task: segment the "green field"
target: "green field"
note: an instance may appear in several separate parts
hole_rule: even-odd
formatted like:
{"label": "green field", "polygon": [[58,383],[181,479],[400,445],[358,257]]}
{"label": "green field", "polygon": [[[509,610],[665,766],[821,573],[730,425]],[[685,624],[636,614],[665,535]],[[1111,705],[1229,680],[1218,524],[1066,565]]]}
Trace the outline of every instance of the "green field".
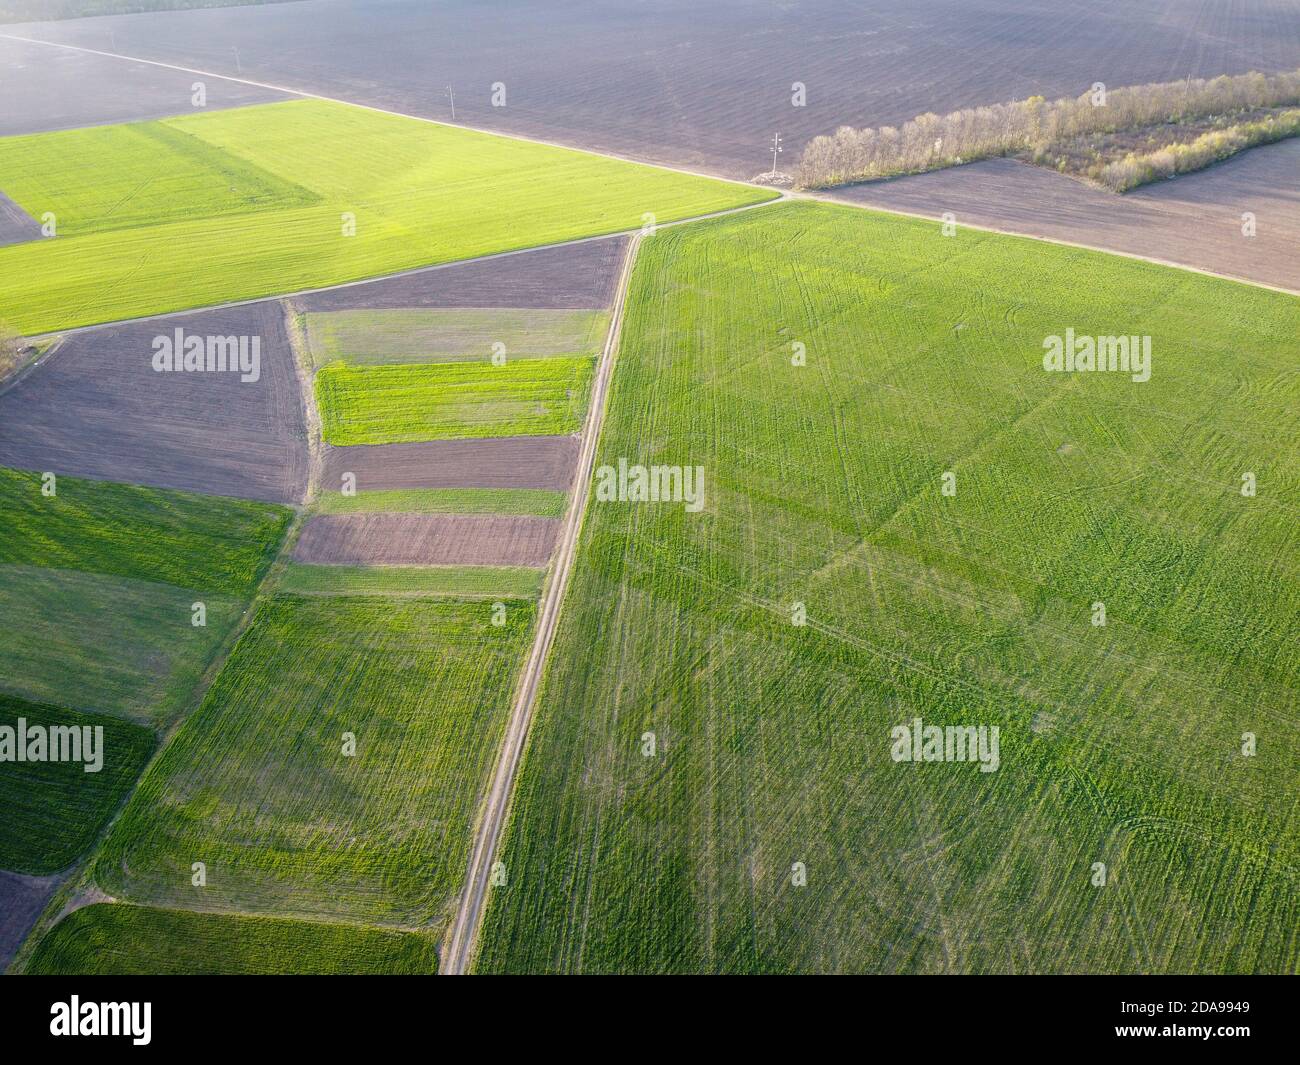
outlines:
{"label": "green field", "polygon": [[[259,601],[257,613],[201,705],[151,766],[95,861],[97,879],[110,894],[139,902],[216,911],[234,910],[437,928],[453,903],[468,861],[471,825],[495,754],[532,628],[533,603],[511,602],[501,627],[492,624],[493,604],[425,598],[325,598],[278,595]],[[191,885],[193,862],[206,863],[207,886]],[[347,732],[355,737],[355,754],[344,754]]]}
{"label": "green field", "polygon": [[350,496],[337,492],[323,492],[316,501],[315,508],[320,513],[399,512],[528,515],[559,518],[565,514],[569,497],[563,492],[541,489],[503,488],[446,488],[442,489],[404,489],[360,491]]}
{"label": "green field", "polygon": [[[1300,378],[1294,369],[1300,302],[1282,294],[1103,254],[979,232],[945,238],[937,224],[803,202],[663,232],[641,244],[598,460],[704,466],[705,507],[591,502],[503,847],[511,886],[493,890],[477,959],[480,971],[1293,972],[1300,966],[1297,810],[1300,672]],[[1080,334],[1152,336],[1152,378],[1044,372],[1043,340],[1070,327]],[[919,717],[929,724],[1000,727],[1000,768],[891,760],[891,728]],[[1241,496],[1242,473],[1256,474],[1258,495]],[[1096,601],[1105,602],[1106,626],[1091,623]],[[1256,753],[1243,756],[1243,733],[1257,736]]]}
{"label": "green field", "polygon": [[598,355],[608,330],[610,314],[605,310],[459,308],[455,309],[383,309],[307,313],[303,317],[303,327],[314,364],[319,367],[338,359],[355,365],[424,362],[489,361],[500,343],[506,360],[561,355]]}
{"label": "green field", "polygon": [[456,438],[562,434],[578,432],[585,412],[594,366],[592,357],[508,361],[504,366],[475,363],[420,365],[352,366],[335,361],[316,375],[316,393],[325,440],[332,445],[378,444]]}
{"label": "green field", "polygon": [[[28,702],[0,694],[0,725],[17,731],[20,718],[25,723],[26,735],[56,727],[102,729],[102,744],[92,738],[96,752],[80,747],[81,761],[0,761],[0,804],[5,814],[0,820],[0,869],[42,876],[64,869],[89,846],[138,777],[154,748],[154,736],[150,730],[114,718]],[[85,766],[99,763],[99,770],[87,773]]]}
{"label": "green field", "polygon": [[[0,689],[31,699],[119,715],[148,724],[166,724],[185,708],[201,675],[241,612],[242,600],[164,584],[69,570],[0,565],[0,624],[6,635],[0,643]],[[192,607],[195,602],[205,603],[206,625],[192,625]]]}
{"label": "green field", "polygon": [[[207,111],[149,123],[0,139],[0,186],[36,219],[49,210],[69,221],[56,238],[0,247],[0,304],[16,328],[27,334],[335,284],[427,265],[639,228],[650,214],[660,223],[772,198],[769,191],[320,100],[296,100],[237,109]],[[114,202],[104,173],[126,193]],[[151,191],[160,166],[166,179],[157,192]]]}
{"label": "green field", "polygon": [[300,595],[342,596],[444,596],[464,598],[539,598],[545,574],[544,570],[524,567],[468,566],[362,566],[291,563],[284,569],[277,590]]}
{"label": "green field", "polygon": [[23,971],[32,975],[267,975],[428,974],[436,971],[437,957],[432,937],[423,934],[266,917],[187,912],[117,904],[98,904],[80,908],[66,917],[38,943]]}
{"label": "green field", "polygon": [[280,506],[221,497],[59,476],[54,498],[43,496],[41,474],[0,467],[0,563],[80,570],[235,595],[251,594],[276,552],[291,512]]}
{"label": "green field", "polygon": [[[54,497],[43,496],[39,474],[0,468],[0,631],[0,690],[34,701],[120,715],[149,725],[166,726],[187,706],[196,685],[277,552],[291,512],[280,506],[60,476]],[[194,604],[204,604],[204,625],[195,625]]]}

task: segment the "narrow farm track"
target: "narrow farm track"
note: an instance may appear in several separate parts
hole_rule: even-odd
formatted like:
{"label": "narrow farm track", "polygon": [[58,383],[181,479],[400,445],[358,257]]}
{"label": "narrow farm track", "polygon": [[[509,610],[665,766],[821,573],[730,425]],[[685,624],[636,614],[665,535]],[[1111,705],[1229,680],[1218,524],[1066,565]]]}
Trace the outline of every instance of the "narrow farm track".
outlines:
{"label": "narrow farm track", "polygon": [[556,551],[554,572],[541,604],[534,641],[518,687],[515,702],[498,757],[486,803],[477,826],[462,896],[441,957],[441,974],[466,974],[471,964],[497,848],[509,810],[514,783],[534,711],[539,684],[553,640],[581,529],[601,426],[617,348],[632,269],[640,239],[639,233],[629,241],[619,280],[609,330],[595,378],[568,511]]}

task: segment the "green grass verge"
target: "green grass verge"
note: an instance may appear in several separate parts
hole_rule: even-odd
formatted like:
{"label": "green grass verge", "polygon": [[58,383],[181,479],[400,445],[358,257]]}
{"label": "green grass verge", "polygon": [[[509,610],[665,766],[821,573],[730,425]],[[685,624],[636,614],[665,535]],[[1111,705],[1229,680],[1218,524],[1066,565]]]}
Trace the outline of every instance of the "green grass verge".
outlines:
{"label": "green grass verge", "polygon": [[[58,237],[0,248],[0,301],[17,329],[28,335],[89,324],[335,284],[427,265],[639,228],[648,214],[663,222],[769,200],[775,192],[319,100],[296,100],[252,107],[202,112],[148,124],[197,139],[220,156],[182,152],[123,126],[0,139],[0,186],[37,219],[53,205],[75,221],[74,231]],[[104,203],[102,155],[112,159],[112,170],[147,190],[161,149],[181,180],[158,201],[168,221],[115,229],[133,208]],[[223,193],[221,185],[231,173],[247,184],[251,173],[276,184],[259,210],[248,211],[247,185]],[[319,198],[314,205],[272,206],[291,197],[288,186]],[[95,157],[95,166],[70,166],[70,162]]]}
{"label": "green grass verge", "polygon": [[280,918],[189,912],[118,904],[97,904],[81,908],[63,918],[36,946],[23,971],[38,975],[341,975],[428,974],[437,971],[437,956],[431,935]]}
{"label": "green grass verge", "polygon": [[[1294,972],[1300,964],[1300,842],[1294,805],[1300,683],[1300,376],[1295,373],[1300,301],[1282,294],[1123,258],[982,232],[944,237],[938,224],[802,202],[660,232],[640,249],[598,460],[704,466],[705,507],[591,502],[501,854],[511,881],[491,894],[478,968],[488,971]],[[918,716],[927,723],[999,726],[1001,767],[893,762],[891,729]],[[1152,375],[1045,373],[1043,340],[1072,326],[1079,335],[1151,335]],[[1243,472],[1256,474],[1258,495],[1241,496]],[[1107,864],[1107,886],[1093,887],[1095,862]],[[642,755],[644,732],[658,737],[654,757]],[[1107,625],[1091,624],[1096,601],[1105,602]],[[1243,733],[1256,735],[1257,753],[1243,757]],[[942,494],[944,472],[955,473],[956,496]]]}
{"label": "green grass verge", "polygon": [[0,760],[0,807],[5,810],[0,822],[0,868],[31,875],[46,875],[65,868],[87,849],[134,782],[153,751],[155,741],[152,731],[111,717],[29,702],[0,694],[0,726],[14,730],[16,745],[19,720],[24,721],[29,738],[35,730],[62,727],[101,729],[102,741],[93,741],[100,768],[94,772],[85,771],[92,751],[81,747],[82,761],[30,761]]}
{"label": "green grass verge", "polygon": [[302,595],[345,596],[404,595],[427,595],[469,598],[539,598],[546,571],[527,567],[441,566],[422,567],[323,565],[292,563],[285,568],[279,584],[280,591]]}
{"label": "green grass verge", "polygon": [[403,365],[353,367],[336,361],[316,375],[316,394],[326,441],[336,446],[421,441],[456,438],[565,434],[576,432],[582,424],[595,363],[593,358],[558,358],[512,361],[501,367],[489,364]]}
{"label": "green grass verge", "polygon": [[[186,719],[163,754],[152,764],[96,859],[96,878],[114,896],[155,904],[435,926],[445,919],[458,893],[468,860],[471,828],[503,728],[532,629],[533,603],[510,603],[502,627],[493,626],[493,605],[426,598],[320,598],[279,595],[265,599],[197,712]],[[191,866],[206,863],[206,887],[193,887]],[[355,755],[343,754],[347,733],[355,736]]]}
{"label": "green grass verge", "polygon": [[0,563],[81,570],[236,596],[249,595],[273,558],[292,512],[286,507],[237,499],[58,476],[55,497],[44,497],[40,473],[0,468]]}
{"label": "green grass verge", "polygon": [[477,361],[488,362],[502,345],[505,359],[536,358],[563,355],[596,355],[602,348],[609,324],[609,310],[459,308],[455,309],[382,309],[307,313],[303,316],[305,333],[315,366],[319,367],[336,360],[359,364]]}
{"label": "green grass verge", "polygon": [[[6,635],[0,642],[0,689],[31,699],[123,716],[146,724],[165,725],[187,707],[192,691],[224,638],[240,616],[242,600],[162,584],[68,570],[0,565],[0,627]],[[197,601],[205,604],[206,625],[194,626],[192,608]]]}
{"label": "green grass verge", "polygon": [[492,488],[467,488],[421,489],[404,489],[360,491],[350,497],[338,492],[322,492],[315,505],[319,513],[397,512],[410,513],[448,513],[525,515],[561,518],[567,509],[568,497],[566,493],[546,489]]}

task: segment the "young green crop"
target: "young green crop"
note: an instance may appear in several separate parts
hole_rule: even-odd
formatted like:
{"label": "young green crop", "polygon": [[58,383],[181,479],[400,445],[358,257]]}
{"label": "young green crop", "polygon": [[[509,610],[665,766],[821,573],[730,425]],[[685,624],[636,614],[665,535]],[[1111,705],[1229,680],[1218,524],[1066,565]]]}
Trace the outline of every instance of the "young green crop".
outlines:
{"label": "young green crop", "polygon": [[440,439],[576,433],[584,416],[594,365],[594,358],[554,358],[511,361],[502,366],[474,363],[415,365],[351,366],[337,361],[316,374],[316,391],[325,441],[336,446],[436,440]]}
{"label": "young green crop", "polygon": [[[1299,377],[1294,371],[1300,302],[1285,295],[1142,262],[1024,240],[822,204],[798,203],[661,232],[640,246],[597,462],[703,466],[705,506],[591,501],[501,853],[513,889],[491,892],[477,967],[484,971],[967,972],[1296,971],[1300,845],[1294,821],[1300,680]],[[1071,327],[1079,334],[1151,336],[1151,376],[1046,373],[1043,341]],[[1001,767],[893,761],[891,729],[920,717],[927,724],[999,727]]]}
{"label": "young green crop", "polygon": [[481,599],[538,598],[546,571],[524,567],[468,566],[359,566],[292,563],[285,567],[277,590],[302,595],[338,596],[438,596]]}
{"label": "young green crop", "polygon": [[[498,612],[492,602],[462,602],[435,598],[307,597],[279,594],[264,600],[204,700],[147,773],[96,859],[96,878],[115,897],[168,906],[334,918],[362,922],[436,926],[444,920],[467,867],[471,829],[532,628],[534,605],[517,599]],[[206,885],[194,887],[192,864],[205,863]]]}
{"label": "young green crop", "polygon": [[[320,100],[293,101],[168,118],[147,128],[165,130],[166,145],[128,125],[0,139],[0,187],[37,218],[54,202],[74,227],[53,238],[0,247],[0,307],[27,336],[88,324],[321,287],[429,265],[627,230],[771,199],[771,191]],[[114,183],[134,192],[116,207],[106,202],[102,166],[73,166],[87,157],[110,159]],[[148,192],[161,166],[176,179],[162,198]],[[176,134],[200,142],[178,153]]]}
{"label": "young green crop", "polygon": [[[72,753],[80,754],[81,761],[16,761],[16,752],[0,762],[0,806],[5,812],[0,821],[0,868],[25,874],[46,875],[66,868],[89,846],[134,783],[156,744],[151,730],[115,718],[33,703],[0,694],[0,728],[13,729],[17,745],[20,725],[28,738],[39,732],[46,737],[44,753],[49,756],[49,728],[73,728],[83,733]],[[80,746],[89,728],[91,745]]]}

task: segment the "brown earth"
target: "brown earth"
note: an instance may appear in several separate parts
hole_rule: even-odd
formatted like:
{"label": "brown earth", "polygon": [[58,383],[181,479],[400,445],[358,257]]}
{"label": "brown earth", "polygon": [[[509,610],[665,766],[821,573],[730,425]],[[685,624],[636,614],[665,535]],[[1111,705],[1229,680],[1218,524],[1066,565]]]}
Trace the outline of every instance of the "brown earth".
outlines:
{"label": "brown earth", "polygon": [[543,309],[599,309],[610,305],[626,238],[615,237],[511,254],[477,262],[438,267],[398,277],[367,282],[294,298],[296,308],[309,312],[369,309],[488,307]]}
{"label": "brown earth", "polygon": [[[0,136],[158,118],[194,112],[192,84],[198,79],[192,74],[109,57],[67,51],[0,38],[0,71],[4,72],[3,102],[0,106]],[[279,92],[213,78],[205,80],[208,110],[288,99]],[[22,27],[0,25],[0,34],[11,33],[20,36],[42,36],[25,32]],[[91,47],[114,52],[108,31]],[[115,33],[119,45],[125,35]]]}
{"label": "brown earth", "polygon": [[[1300,170],[1300,140],[1291,140],[1252,149],[1205,170],[1117,195],[1055,172],[1007,159],[988,160],[921,175],[848,187],[823,194],[831,198],[938,218],[950,210],[962,222],[1146,256],[1300,291],[1300,190],[1295,179]],[[1256,237],[1242,234],[1242,213],[1249,211],[1256,215]]]}
{"label": "brown earth", "polygon": [[568,491],[580,442],[576,436],[529,436],[326,448],[321,486],[326,491],[339,491],[344,473],[354,473],[358,491],[412,488],[533,488]]}
{"label": "brown earth", "polygon": [[0,246],[25,242],[42,238],[41,227],[39,223],[0,190]]}
{"label": "brown earth", "polygon": [[[40,363],[0,393],[0,465],[79,476],[280,502],[301,501],[308,481],[306,436],[297,376],[280,305],[274,302],[103,327],[70,335]],[[152,368],[153,339],[181,326],[187,335],[261,336],[260,380],[246,383],[233,372],[157,372]]]}
{"label": "brown earth", "polygon": [[0,973],[10,964],[23,941],[34,925],[60,881],[60,876],[37,877],[0,870]]}
{"label": "brown earth", "polygon": [[340,515],[317,515],[307,519],[293,553],[296,561],[311,563],[396,565],[457,565],[546,566],[553,550],[561,523],[555,519],[524,516],[365,513]]}
{"label": "brown earth", "polygon": [[[109,17],[28,27],[27,35],[235,75],[237,46],[244,77],[437,119],[452,118],[446,85],[454,89],[456,122],[742,178],[770,170],[772,135],[782,133],[787,164],[810,137],[845,125],[897,124],[914,116],[1042,94],[1048,98],[1082,93],[1098,80],[1110,86],[1300,67],[1300,19],[1291,0],[1116,0],[1100,5],[1051,0],[799,0],[761,5],[745,0],[656,0],[655,4],[583,0],[562,4],[531,0],[502,6],[469,0],[389,0],[378,7],[365,0],[308,0],[303,3]],[[491,85],[499,80],[507,86],[507,106],[491,106]],[[806,84],[806,107],[792,107],[792,83]]]}

